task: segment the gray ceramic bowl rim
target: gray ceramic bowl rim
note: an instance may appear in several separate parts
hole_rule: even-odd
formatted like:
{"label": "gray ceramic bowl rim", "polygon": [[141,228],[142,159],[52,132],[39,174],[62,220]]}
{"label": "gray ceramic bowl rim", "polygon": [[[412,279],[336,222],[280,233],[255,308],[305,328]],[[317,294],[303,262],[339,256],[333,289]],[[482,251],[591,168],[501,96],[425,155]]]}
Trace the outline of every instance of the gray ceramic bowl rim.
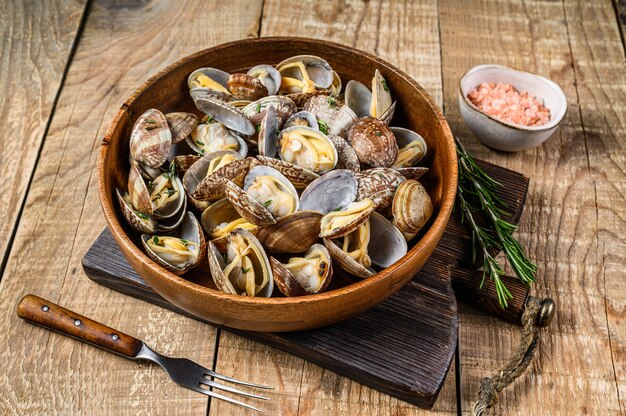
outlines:
{"label": "gray ceramic bowl rim", "polygon": [[[458,86],[458,90],[459,94],[470,107],[477,112],[501,125],[523,131],[544,131],[552,129],[562,121],[567,112],[567,100],[560,86],[553,81],[542,76],[502,65],[492,64],[483,64],[472,67],[465,72],[459,81]],[[539,79],[556,92],[560,99],[563,107],[558,113],[556,118],[551,118],[549,122],[541,126],[522,126],[499,119],[486,113],[471,102],[463,92],[461,86],[464,79],[469,75],[489,68],[500,68],[519,73],[526,77],[530,76]],[[540,99],[543,97],[535,97]]]}

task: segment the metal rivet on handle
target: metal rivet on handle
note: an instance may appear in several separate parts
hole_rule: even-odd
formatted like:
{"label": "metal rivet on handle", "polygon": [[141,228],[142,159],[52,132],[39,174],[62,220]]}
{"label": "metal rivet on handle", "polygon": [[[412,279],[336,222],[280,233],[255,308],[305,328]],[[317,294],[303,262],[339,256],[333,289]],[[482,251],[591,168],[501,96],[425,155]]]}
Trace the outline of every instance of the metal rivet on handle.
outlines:
{"label": "metal rivet on handle", "polygon": [[117,341],[119,338],[120,337],[116,334],[112,334],[112,339],[115,341]]}
{"label": "metal rivet on handle", "polygon": [[76,320],[74,322],[75,326],[80,326],[82,322],[78,319],[74,319]]}
{"label": "metal rivet on handle", "polygon": [[43,311],[47,312],[49,311],[49,307],[48,305],[44,305],[42,308]]}

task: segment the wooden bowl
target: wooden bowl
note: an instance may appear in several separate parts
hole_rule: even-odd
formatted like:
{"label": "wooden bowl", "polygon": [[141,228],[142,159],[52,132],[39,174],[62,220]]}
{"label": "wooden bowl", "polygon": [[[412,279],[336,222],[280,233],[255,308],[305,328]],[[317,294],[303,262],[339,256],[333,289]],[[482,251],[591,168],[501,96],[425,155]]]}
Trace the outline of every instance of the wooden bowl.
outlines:
{"label": "wooden bowl", "polygon": [[[132,267],[164,298],[192,314],[220,325],[246,330],[267,332],[311,329],[343,320],[374,306],[393,294],[412,278],[429,257],[442,236],[452,211],[457,183],[457,163],[455,147],[450,129],[439,108],[430,95],[404,72],[375,56],[346,46],[319,40],[275,37],[241,40],[205,50],[180,60],[149,79],[127,99],[112,121],[104,138],[98,161],[99,193],[105,217],[114,238]],[[276,64],[286,58],[299,54],[312,54],[325,58],[339,74],[345,84],[352,78],[369,85],[375,69],[379,69],[387,81],[397,102],[396,114],[392,124],[410,128],[423,135],[429,150],[425,163],[431,170],[421,180],[433,200],[434,210],[432,218],[407,254],[392,266],[365,280],[333,279],[338,281],[325,292],[310,296],[287,298],[283,297],[255,298],[225,294],[215,289],[206,265],[202,265],[183,277],[176,276],[157,265],[142,251],[138,235],[125,224],[114,194],[116,187],[125,190],[129,168],[129,138],[134,121],[147,109],[156,108],[165,113],[175,111],[191,111],[198,114],[188,93],[187,77],[195,69],[208,66],[235,73],[261,63]]]}

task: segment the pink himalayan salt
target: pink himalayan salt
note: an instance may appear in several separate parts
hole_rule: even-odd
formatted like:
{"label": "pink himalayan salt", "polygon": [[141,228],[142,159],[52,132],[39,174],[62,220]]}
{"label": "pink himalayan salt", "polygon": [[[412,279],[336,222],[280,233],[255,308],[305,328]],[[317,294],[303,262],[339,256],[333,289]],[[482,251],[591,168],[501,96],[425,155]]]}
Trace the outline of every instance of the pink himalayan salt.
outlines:
{"label": "pink himalayan salt", "polygon": [[468,93],[468,98],[471,102],[488,115],[495,117],[501,120],[522,126],[540,126],[546,124],[550,119],[550,110],[544,106],[534,97],[525,92],[519,92],[512,85],[500,83],[483,83]]}

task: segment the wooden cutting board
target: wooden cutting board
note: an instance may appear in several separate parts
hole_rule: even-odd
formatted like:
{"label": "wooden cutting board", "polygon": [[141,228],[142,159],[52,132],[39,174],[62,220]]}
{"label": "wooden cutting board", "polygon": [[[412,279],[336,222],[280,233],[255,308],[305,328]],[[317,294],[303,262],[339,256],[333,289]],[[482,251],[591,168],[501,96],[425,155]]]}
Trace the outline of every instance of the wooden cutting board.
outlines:
{"label": "wooden cutting board", "polygon": [[[479,307],[502,318],[515,322],[520,318],[528,289],[511,278],[505,280],[515,299],[505,312],[498,307],[494,288],[488,281],[482,289],[478,289],[482,273],[466,263],[470,256],[470,238],[464,226],[453,216],[440,243],[426,264],[410,282],[385,302],[351,319],[316,330],[287,333],[256,333],[225,329],[255,340],[287,351],[328,369],[385,393],[424,408],[432,408],[452,361],[457,342],[458,313],[453,284],[458,295]],[[109,231],[105,228],[83,259],[83,268],[90,279],[104,286],[189,316],[191,315],[171,304],[153,291],[130,267],[119,250]],[[481,162],[482,166],[503,185],[500,196],[507,204],[511,222],[517,223],[523,207],[529,180],[521,174],[493,165]]]}

